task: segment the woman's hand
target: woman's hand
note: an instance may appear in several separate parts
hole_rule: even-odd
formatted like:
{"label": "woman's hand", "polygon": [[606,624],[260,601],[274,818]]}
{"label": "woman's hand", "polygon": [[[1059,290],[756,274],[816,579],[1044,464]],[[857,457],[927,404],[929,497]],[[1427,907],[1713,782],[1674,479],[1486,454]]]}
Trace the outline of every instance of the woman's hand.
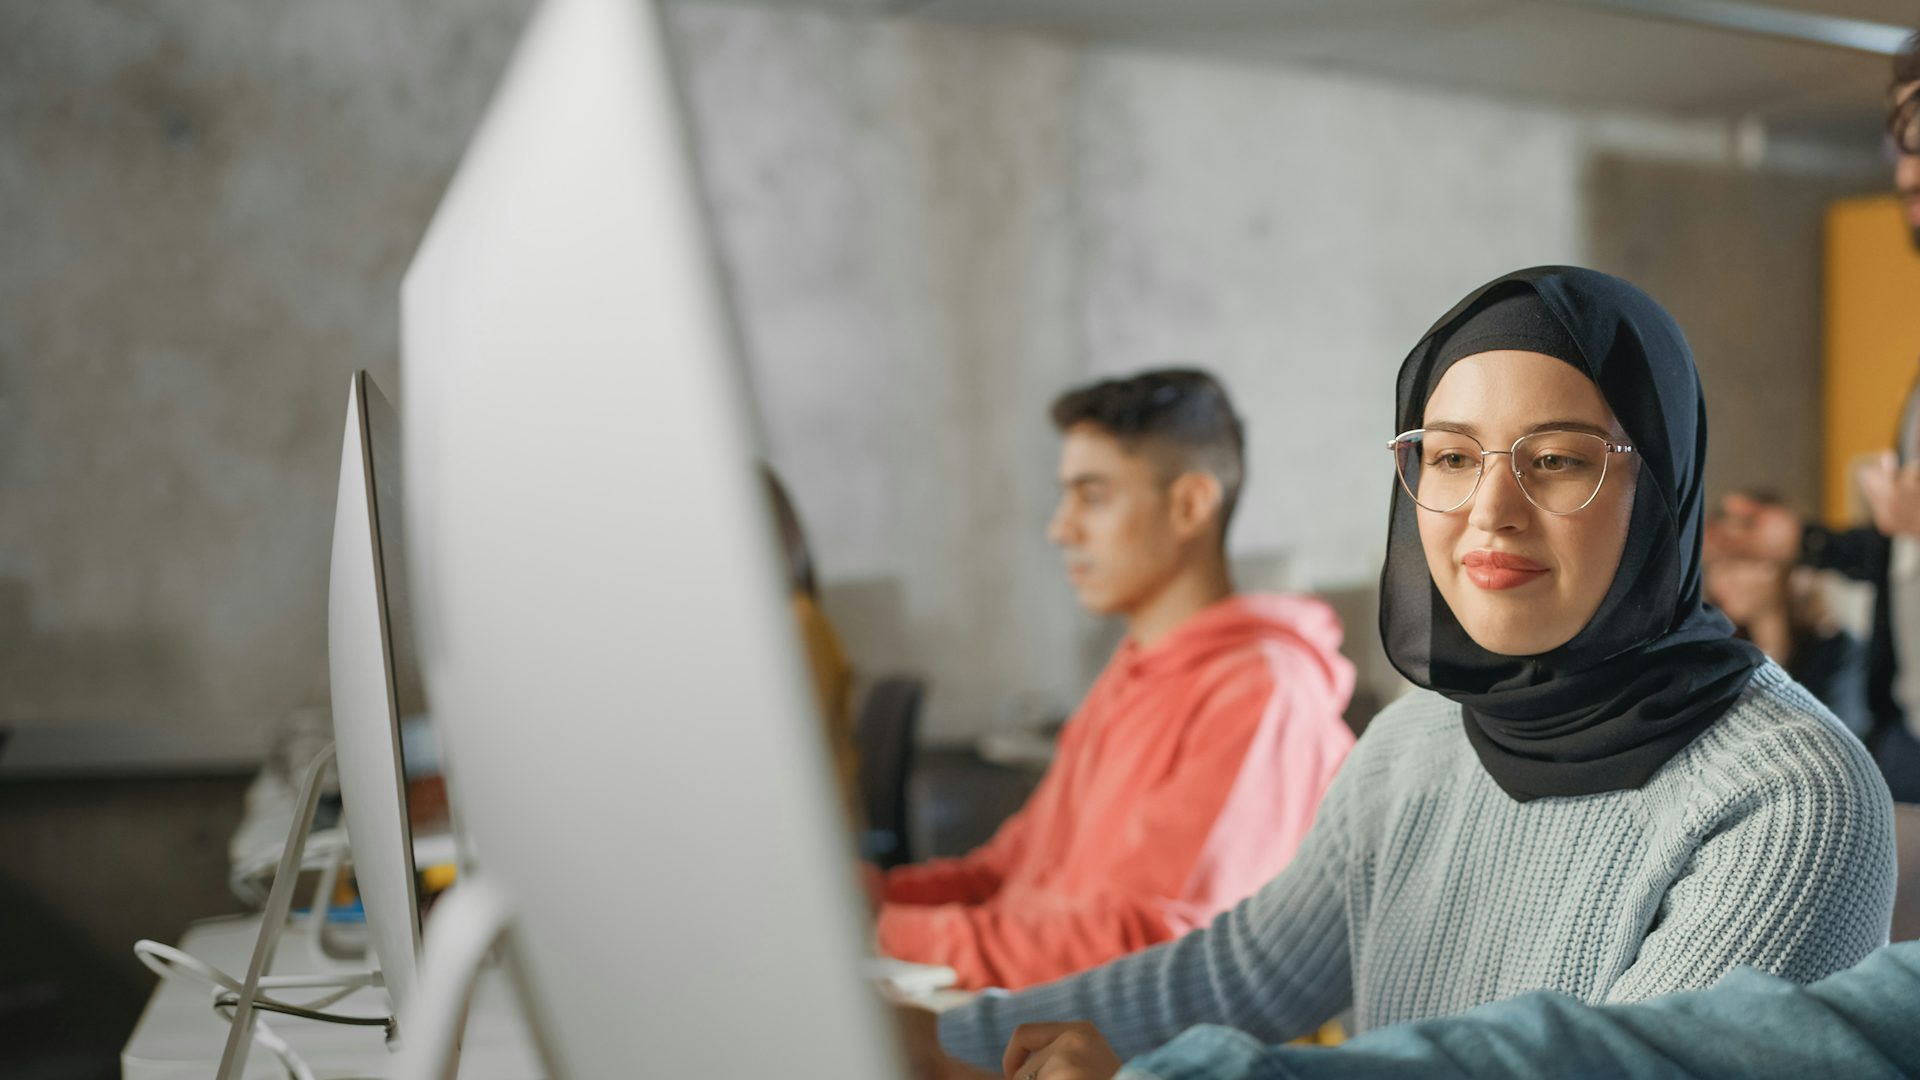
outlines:
{"label": "woman's hand", "polygon": [[1003,1070],[1011,1080],[1112,1080],[1123,1064],[1096,1028],[1088,1022],[1062,1023],[1025,1024],[1017,1028],[1003,1058]]}

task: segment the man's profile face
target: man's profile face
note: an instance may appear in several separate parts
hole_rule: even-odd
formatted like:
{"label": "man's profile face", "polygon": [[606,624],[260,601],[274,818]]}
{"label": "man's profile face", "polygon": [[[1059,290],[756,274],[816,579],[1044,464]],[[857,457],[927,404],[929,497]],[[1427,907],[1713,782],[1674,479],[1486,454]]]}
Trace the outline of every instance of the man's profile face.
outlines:
{"label": "man's profile face", "polygon": [[[1895,189],[1900,199],[1904,218],[1916,247],[1920,249],[1920,154],[1910,153],[1900,146],[1896,146],[1895,169]],[[1895,88],[1893,95],[1893,115],[1897,123],[1914,130],[1897,134],[1896,143],[1909,147],[1920,145],[1920,108],[1916,108],[1914,100],[1920,93],[1920,82],[1910,82]]]}
{"label": "man's profile face", "polygon": [[1095,424],[1081,423],[1064,434],[1060,462],[1060,500],[1048,527],[1048,538],[1062,549],[1069,578],[1083,606],[1099,615],[1128,614],[1158,592],[1179,571],[1185,551],[1174,524],[1167,480],[1147,455],[1129,451],[1121,441]]}

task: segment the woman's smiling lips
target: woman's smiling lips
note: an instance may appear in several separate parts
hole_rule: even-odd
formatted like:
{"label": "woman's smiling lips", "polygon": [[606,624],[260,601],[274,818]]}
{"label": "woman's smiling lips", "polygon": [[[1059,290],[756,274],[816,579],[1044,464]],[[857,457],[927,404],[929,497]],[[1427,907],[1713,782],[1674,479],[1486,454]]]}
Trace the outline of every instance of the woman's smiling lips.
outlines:
{"label": "woman's smiling lips", "polygon": [[1480,588],[1491,590],[1504,590],[1518,587],[1539,579],[1548,573],[1548,569],[1534,561],[1509,553],[1486,550],[1468,552],[1461,560],[1469,579]]}

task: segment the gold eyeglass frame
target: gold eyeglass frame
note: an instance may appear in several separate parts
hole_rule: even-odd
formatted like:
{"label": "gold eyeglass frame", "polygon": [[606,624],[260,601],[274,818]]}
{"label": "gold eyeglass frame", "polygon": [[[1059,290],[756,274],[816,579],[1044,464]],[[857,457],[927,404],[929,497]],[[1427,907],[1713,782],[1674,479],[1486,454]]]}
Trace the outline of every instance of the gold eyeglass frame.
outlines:
{"label": "gold eyeglass frame", "polygon": [[[1590,432],[1563,430],[1540,431],[1521,436],[1505,451],[1487,450],[1478,438],[1463,432],[1447,431],[1446,433],[1467,439],[1480,448],[1480,458],[1473,483],[1463,498],[1453,506],[1445,509],[1435,509],[1420,502],[1398,465],[1397,458],[1400,448],[1409,437],[1424,435],[1429,429],[1420,428],[1403,432],[1388,443],[1387,448],[1396,455],[1395,472],[1399,484],[1417,506],[1434,513],[1453,513],[1472,502],[1487,473],[1486,457],[1505,454],[1510,460],[1510,469],[1521,492],[1528,502],[1543,513],[1564,517],[1582,512],[1596,499],[1610,473],[1610,464],[1612,455],[1637,452],[1634,446],[1614,443]],[[1552,435],[1576,435],[1600,440],[1606,452],[1602,462],[1602,474],[1593,491],[1580,506],[1568,511],[1555,511],[1541,505],[1528,490],[1517,461],[1516,451],[1520,441]]]}

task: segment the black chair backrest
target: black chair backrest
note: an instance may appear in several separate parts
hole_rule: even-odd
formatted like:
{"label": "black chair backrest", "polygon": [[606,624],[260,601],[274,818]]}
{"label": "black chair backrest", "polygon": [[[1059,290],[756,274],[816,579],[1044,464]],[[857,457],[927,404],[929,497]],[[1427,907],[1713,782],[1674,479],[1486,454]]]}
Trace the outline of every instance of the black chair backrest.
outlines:
{"label": "black chair backrest", "polygon": [[859,754],[859,780],[867,830],[862,842],[864,856],[884,868],[910,861],[908,846],[908,807],[907,788],[915,753],[920,712],[926,683],[918,677],[896,675],[878,679],[869,689],[858,715],[854,735]]}

